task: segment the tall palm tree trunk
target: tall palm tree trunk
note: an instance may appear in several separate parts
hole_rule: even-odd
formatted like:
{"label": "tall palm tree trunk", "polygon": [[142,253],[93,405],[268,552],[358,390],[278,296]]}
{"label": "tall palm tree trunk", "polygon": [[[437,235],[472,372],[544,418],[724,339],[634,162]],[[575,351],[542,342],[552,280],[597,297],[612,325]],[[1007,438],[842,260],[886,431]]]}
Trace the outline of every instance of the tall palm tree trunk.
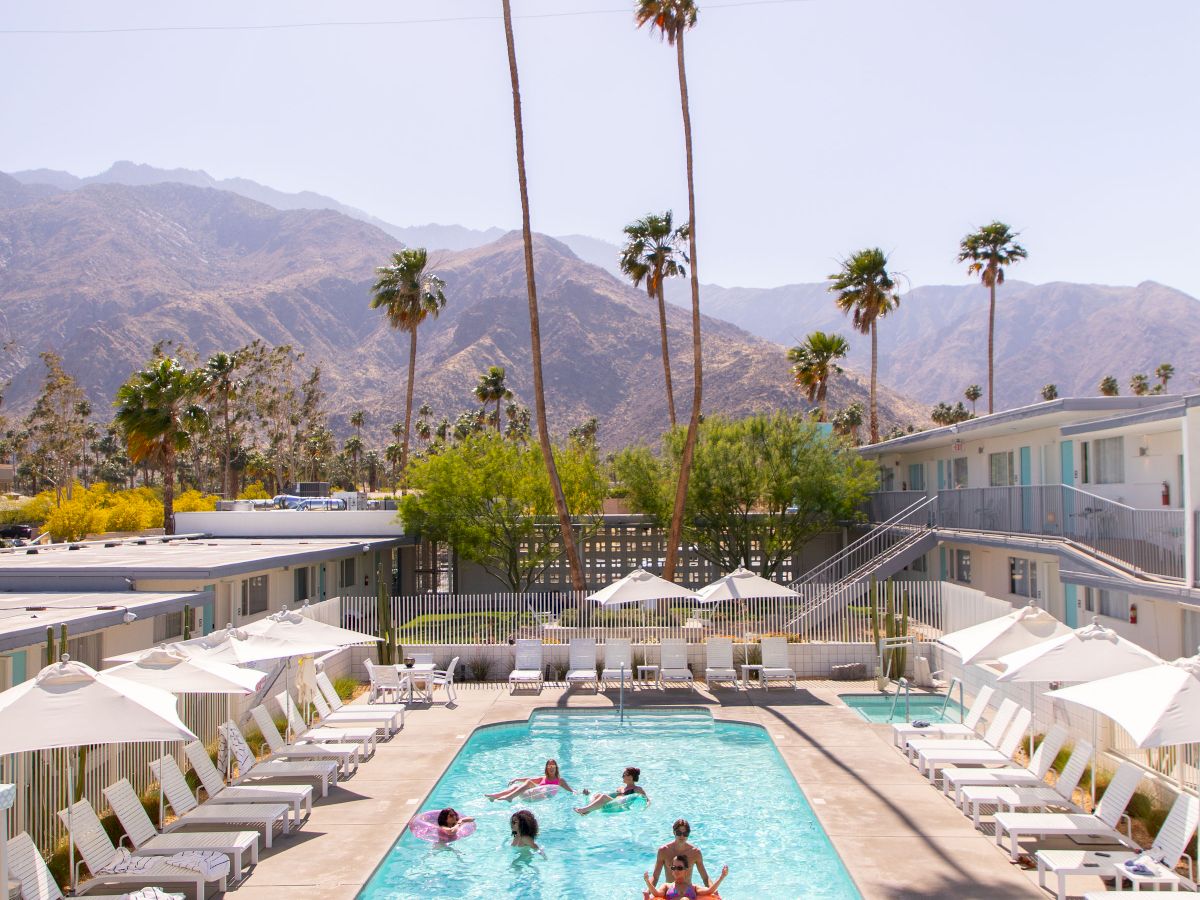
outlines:
{"label": "tall palm tree trunk", "polygon": [[497,434],[501,434],[501,408],[502,398],[497,398],[496,405],[496,428]]}
{"label": "tall palm tree trunk", "polygon": [[229,398],[226,394],[223,405],[223,419],[225,440],[224,445],[224,459],[222,493],[223,498],[230,499],[231,473],[231,440],[229,420]]}
{"label": "tall palm tree trunk", "polygon": [[662,276],[659,272],[656,281],[656,296],[659,314],[661,352],[663,361],[665,382],[670,428],[674,429],[676,425],[676,413],[674,401],[669,352],[668,336],[666,320],[664,286]]}
{"label": "tall palm tree trunk", "polygon": [[525,268],[530,322],[532,367],[534,397],[539,443],[549,479],[559,520],[561,537],[569,566],[573,590],[582,592],[587,590],[569,511],[557,471],[547,423],[543,380],[539,314],[534,269],[533,251],[525,161],[519,81],[515,51],[510,0],[502,0],[504,22],[512,93],[517,165],[521,205]]}
{"label": "tall palm tree trunk", "polygon": [[692,137],[684,52],[684,30],[681,26],[676,33],[677,64],[684,131],[689,213],[689,237],[690,279],[692,306],[692,333],[694,380],[692,406],[681,458],[679,475],[668,537],[668,542],[662,577],[672,581],[677,562],[687,491],[698,432],[702,398],[702,361],[698,272],[697,268],[696,225]]}
{"label": "tall palm tree trunk", "polygon": [[827,422],[828,405],[827,398],[827,380],[822,379],[819,384],[817,401],[818,401],[820,412],[819,422]]}
{"label": "tall palm tree trunk", "polygon": [[164,456],[163,500],[164,504],[164,534],[169,535],[175,534],[174,510],[174,488],[176,461],[174,450],[169,447]]}
{"label": "tall palm tree trunk", "polygon": [[879,442],[879,435],[877,405],[877,362],[878,354],[877,349],[877,323],[873,321],[871,325],[871,367],[869,404],[870,408],[870,436],[872,444]]}
{"label": "tall palm tree trunk", "polygon": [[994,381],[994,329],[995,307],[995,280],[989,285],[990,293],[988,347],[988,414],[993,413]]}
{"label": "tall palm tree trunk", "polygon": [[406,472],[410,433],[411,416],[413,400],[415,375],[415,361],[417,345],[417,333],[415,324],[410,333],[410,352],[409,356],[404,423],[401,452],[400,468],[402,483],[406,481]]}

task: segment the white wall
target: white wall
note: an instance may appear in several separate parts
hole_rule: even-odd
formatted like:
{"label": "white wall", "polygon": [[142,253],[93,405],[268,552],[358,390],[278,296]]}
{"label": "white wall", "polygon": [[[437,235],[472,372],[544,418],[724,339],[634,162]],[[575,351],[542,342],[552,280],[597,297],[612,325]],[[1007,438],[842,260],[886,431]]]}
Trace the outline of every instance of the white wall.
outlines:
{"label": "white wall", "polygon": [[176,528],[178,533],[202,533],[220,537],[361,537],[402,536],[405,532],[394,510],[334,511],[311,511],[261,510],[257,511],[188,512],[176,513]]}

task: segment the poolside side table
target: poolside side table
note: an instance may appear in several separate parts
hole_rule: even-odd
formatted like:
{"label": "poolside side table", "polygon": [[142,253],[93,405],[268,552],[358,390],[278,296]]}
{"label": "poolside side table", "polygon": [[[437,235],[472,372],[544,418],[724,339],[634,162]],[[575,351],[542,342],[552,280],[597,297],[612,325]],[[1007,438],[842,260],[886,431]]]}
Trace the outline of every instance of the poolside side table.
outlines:
{"label": "poolside side table", "polygon": [[[1039,885],[1045,889],[1047,873],[1057,875],[1056,897],[1060,900],[1067,898],[1066,877],[1073,875],[1091,875],[1099,877],[1116,877],[1116,889],[1120,890],[1121,878],[1139,878],[1126,871],[1123,861],[1139,855],[1126,848],[1107,850],[1040,850],[1036,855],[1038,870]],[[1149,876],[1139,879],[1144,884],[1171,884],[1177,891],[1180,879],[1172,873],[1165,873],[1161,875]],[[1140,886],[1135,883],[1135,890]]]}
{"label": "poolside side table", "polygon": [[1156,865],[1157,870],[1148,875],[1138,875],[1132,872],[1124,865],[1115,865],[1115,890],[1122,890],[1123,880],[1128,880],[1131,884],[1132,890],[1139,891],[1143,885],[1153,885],[1156,893],[1160,886],[1167,886],[1172,891],[1180,891],[1181,879],[1177,873],[1160,865]]}
{"label": "poolside side table", "polygon": [[749,689],[750,685],[749,673],[753,671],[758,672],[758,677],[760,688],[762,685],[762,673],[764,666],[760,664],[743,664],[740,666],[742,675],[742,681],[744,689]]}
{"label": "poolside side table", "polygon": [[659,665],[653,664],[636,665],[636,678],[634,684],[635,689],[643,687],[647,684],[647,675],[653,676],[649,680],[650,685],[657,682],[660,668]]}

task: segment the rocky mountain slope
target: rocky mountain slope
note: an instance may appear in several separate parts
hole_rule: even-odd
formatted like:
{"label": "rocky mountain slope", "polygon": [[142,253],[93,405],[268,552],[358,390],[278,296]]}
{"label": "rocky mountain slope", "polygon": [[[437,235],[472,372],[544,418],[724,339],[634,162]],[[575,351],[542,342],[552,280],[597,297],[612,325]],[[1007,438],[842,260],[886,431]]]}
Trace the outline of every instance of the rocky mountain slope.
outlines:
{"label": "rocky mountain slope", "polygon": [[[41,382],[40,350],[61,352],[99,410],[106,410],[117,387],[163,337],[186,341],[206,354],[253,340],[292,344],[324,369],[335,427],[348,431],[345,420],[355,407],[369,412],[369,436],[379,442],[402,411],[407,345],[367,303],[375,266],[384,263],[399,244],[379,229],[331,210],[278,210],[227,191],[176,184],[135,187],[105,183],[51,192],[0,177],[0,340],[7,342],[0,375],[11,380],[5,407],[19,413],[30,406]],[[666,423],[655,309],[645,296],[548,238],[538,237],[536,257],[542,313],[547,392],[552,428],[559,433],[593,415],[600,419],[604,447],[655,439]],[[525,401],[530,400],[529,339],[520,235],[508,234],[482,248],[433,254],[433,265],[447,282],[448,306],[440,318],[421,328],[416,398],[451,416],[477,405],[470,393],[477,377],[489,364],[507,366],[511,388]],[[745,414],[752,411],[801,406],[789,380],[784,348],[716,319],[705,319],[706,413]],[[676,372],[677,405],[686,413],[690,396],[688,314],[671,307],[669,325]],[[881,405],[886,422],[913,420],[921,413],[901,397],[885,390]],[[866,397],[861,377],[850,373],[831,388],[834,405]]]}

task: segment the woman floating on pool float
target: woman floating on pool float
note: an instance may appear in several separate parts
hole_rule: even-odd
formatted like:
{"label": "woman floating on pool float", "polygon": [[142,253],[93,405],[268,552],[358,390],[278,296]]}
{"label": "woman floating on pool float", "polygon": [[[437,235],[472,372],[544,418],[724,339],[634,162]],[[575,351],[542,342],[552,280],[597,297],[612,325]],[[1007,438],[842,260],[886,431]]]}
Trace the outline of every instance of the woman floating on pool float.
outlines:
{"label": "woman floating on pool float", "polygon": [[449,843],[472,834],[475,829],[475,821],[473,817],[462,817],[452,808],[445,808],[435,813],[432,811],[420,814],[412,820],[409,827],[415,836],[422,840],[433,843]]}
{"label": "woman floating on pool float", "polygon": [[728,866],[724,866],[718,878],[709,887],[697,887],[690,883],[688,873],[691,867],[686,855],[680,854],[674,857],[670,866],[670,873],[673,883],[666,884],[661,888],[657,888],[648,872],[644,873],[644,878],[649,890],[644,892],[644,898],[666,898],[666,900],[696,900],[701,897],[719,897],[717,891],[721,883],[728,874]]}
{"label": "woman floating on pool float", "polygon": [[643,797],[648,807],[650,799],[644,790],[636,783],[640,777],[640,768],[630,766],[623,771],[622,778],[624,783],[622,788],[613,795],[602,792],[595,794],[586,806],[579,808],[575,808],[575,812],[585,815],[613,804],[623,806],[637,796]]}
{"label": "woman floating on pool float", "polygon": [[559,787],[569,792],[575,792],[560,774],[556,760],[551,759],[546,762],[543,776],[529,777],[520,777],[512,779],[509,787],[501,791],[485,795],[490,801],[505,800],[509,801],[522,796],[530,800],[543,799],[556,793]]}

